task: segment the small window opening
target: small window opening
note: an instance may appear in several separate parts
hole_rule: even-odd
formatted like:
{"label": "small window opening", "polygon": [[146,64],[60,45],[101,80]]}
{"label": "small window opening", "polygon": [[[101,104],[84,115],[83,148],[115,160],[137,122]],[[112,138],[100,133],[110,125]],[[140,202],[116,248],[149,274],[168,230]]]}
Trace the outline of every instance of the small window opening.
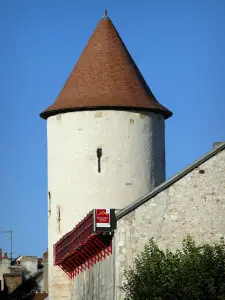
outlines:
{"label": "small window opening", "polygon": [[102,148],[97,148],[97,152],[98,164],[98,171],[100,174],[101,170],[101,162],[102,152]]}
{"label": "small window opening", "polygon": [[58,228],[60,232],[60,226],[61,216],[60,207],[58,207]]}
{"label": "small window opening", "polygon": [[51,193],[49,190],[48,194],[49,204],[49,208],[48,211],[50,217],[51,214]]}

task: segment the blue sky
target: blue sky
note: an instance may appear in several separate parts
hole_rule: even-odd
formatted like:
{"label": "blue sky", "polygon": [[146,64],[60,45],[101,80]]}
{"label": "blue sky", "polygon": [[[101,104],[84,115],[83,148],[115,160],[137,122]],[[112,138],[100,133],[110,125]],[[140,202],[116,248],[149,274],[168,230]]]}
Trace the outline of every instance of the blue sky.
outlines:
{"label": "blue sky", "polygon": [[[0,127],[1,145],[0,160],[1,190],[0,229],[11,228],[14,236],[13,241],[15,255],[34,255],[41,256],[47,247],[47,160],[46,121],[39,118],[39,113],[54,101],[102,15],[105,8],[149,85],[158,100],[174,112],[174,116],[166,122],[166,143],[167,177],[171,176],[211,149],[213,142],[225,140],[225,122],[225,0],[177,0],[101,1],[44,0],[32,1],[1,0],[0,5],[0,72],[1,108]],[[0,247],[5,251],[10,252],[9,241],[0,239]],[[0,234],[0,238],[7,237]]]}

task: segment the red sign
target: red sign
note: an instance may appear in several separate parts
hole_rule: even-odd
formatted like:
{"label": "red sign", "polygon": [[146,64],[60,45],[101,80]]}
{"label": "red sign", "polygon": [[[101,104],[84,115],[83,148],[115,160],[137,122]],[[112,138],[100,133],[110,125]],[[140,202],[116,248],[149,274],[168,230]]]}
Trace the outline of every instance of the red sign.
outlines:
{"label": "red sign", "polygon": [[110,227],[110,209],[96,209],[96,227]]}

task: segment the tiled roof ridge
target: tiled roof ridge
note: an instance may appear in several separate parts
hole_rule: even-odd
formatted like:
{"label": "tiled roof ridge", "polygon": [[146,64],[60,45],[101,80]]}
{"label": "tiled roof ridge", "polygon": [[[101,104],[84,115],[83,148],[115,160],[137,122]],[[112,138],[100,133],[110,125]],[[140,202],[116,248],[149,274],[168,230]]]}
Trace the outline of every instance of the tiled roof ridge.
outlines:
{"label": "tiled roof ridge", "polygon": [[56,100],[53,104],[40,114],[42,118],[46,119],[50,116],[71,111],[95,109],[130,110],[128,109],[153,111],[162,114],[167,119],[173,113],[158,102],[147,84],[122,40],[114,25],[105,12],[104,17],[100,20],[79,59]]}

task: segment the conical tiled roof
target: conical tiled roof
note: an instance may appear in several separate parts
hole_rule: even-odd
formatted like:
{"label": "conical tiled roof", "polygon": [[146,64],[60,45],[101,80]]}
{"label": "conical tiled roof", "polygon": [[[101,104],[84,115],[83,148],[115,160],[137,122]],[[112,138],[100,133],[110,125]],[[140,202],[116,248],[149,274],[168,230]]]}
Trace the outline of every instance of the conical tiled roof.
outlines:
{"label": "conical tiled roof", "polygon": [[95,30],[78,61],[71,73],[59,95],[54,103],[40,114],[42,118],[46,119],[50,116],[65,112],[80,110],[97,109],[128,109],[152,111],[161,113],[166,118],[172,116],[172,112],[160,104],[155,98],[141,74],[113,24],[108,17],[104,17],[98,24]]}

